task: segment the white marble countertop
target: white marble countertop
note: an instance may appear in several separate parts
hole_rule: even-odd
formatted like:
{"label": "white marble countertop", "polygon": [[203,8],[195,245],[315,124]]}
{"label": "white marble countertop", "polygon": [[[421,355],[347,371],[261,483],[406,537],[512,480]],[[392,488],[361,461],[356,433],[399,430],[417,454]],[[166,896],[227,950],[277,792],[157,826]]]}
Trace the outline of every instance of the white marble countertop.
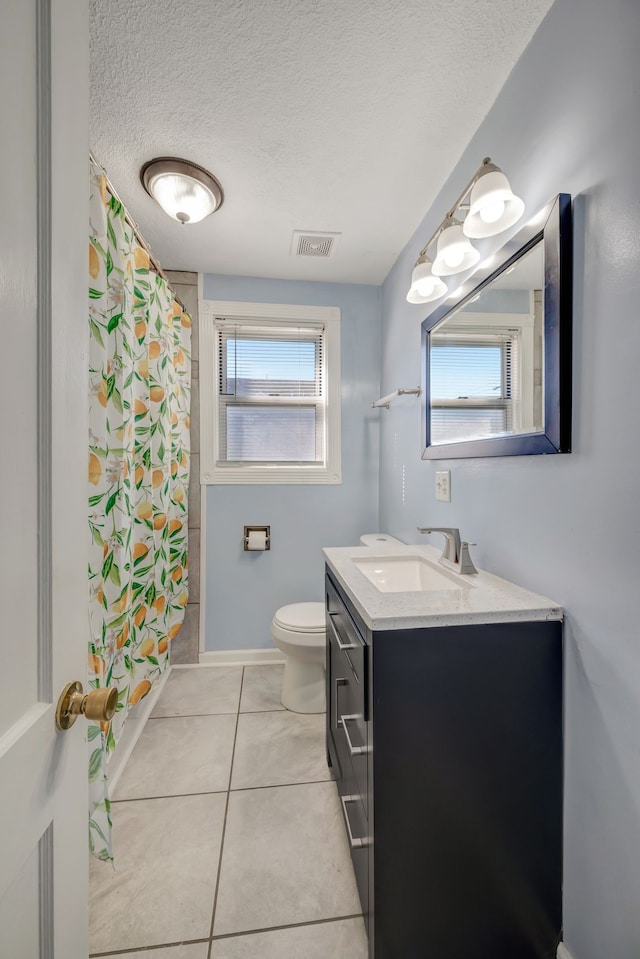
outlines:
{"label": "white marble countertop", "polygon": [[460,589],[396,592],[380,592],[354,564],[353,559],[371,559],[389,556],[420,556],[437,566],[442,550],[426,545],[394,545],[384,547],[347,547],[325,548],[323,552],[327,563],[334,576],[368,627],[373,630],[386,630],[420,628],[441,626],[555,620],[563,620],[563,609],[551,600],[526,590],[488,572],[479,571],[477,575],[462,575],[448,571],[449,576],[461,581]]}

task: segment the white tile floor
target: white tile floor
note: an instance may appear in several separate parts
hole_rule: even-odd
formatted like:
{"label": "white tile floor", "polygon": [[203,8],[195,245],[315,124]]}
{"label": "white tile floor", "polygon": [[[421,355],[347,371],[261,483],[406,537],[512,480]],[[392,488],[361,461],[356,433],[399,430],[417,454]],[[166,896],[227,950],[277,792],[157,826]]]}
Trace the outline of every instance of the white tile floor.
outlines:
{"label": "white tile floor", "polygon": [[280,704],[281,666],[175,668],[170,676],[116,789],[113,810],[116,870],[95,860],[91,862],[90,909],[91,956],[115,955],[125,959],[367,959],[366,938],[335,785],[325,762],[324,715],[301,715],[285,711]]}

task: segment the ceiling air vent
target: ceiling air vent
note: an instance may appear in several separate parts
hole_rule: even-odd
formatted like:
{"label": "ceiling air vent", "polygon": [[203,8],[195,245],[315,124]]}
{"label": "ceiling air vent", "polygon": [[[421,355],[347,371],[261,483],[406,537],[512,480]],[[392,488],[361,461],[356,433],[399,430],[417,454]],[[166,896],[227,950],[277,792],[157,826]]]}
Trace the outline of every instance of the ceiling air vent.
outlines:
{"label": "ceiling air vent", "polygon": [[315,232],[293,231],[292,254],[298,256],[327,258],[331,255],[341,234],[337,233]]}

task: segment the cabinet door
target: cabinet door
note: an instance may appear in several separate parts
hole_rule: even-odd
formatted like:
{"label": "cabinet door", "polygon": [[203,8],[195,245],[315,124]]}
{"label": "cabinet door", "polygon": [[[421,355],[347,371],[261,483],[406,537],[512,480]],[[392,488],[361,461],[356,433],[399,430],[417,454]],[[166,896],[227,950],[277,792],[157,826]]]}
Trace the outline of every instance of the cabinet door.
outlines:
{"label": "cabinet door", "polygon": [[375,705],[375,953],[383,959],[426,956],[441,959],[541,959],[555,956],[562,920],[562,623],[538,622],[445,627],[374,634],[372,645],[375,655],[373,701]]}

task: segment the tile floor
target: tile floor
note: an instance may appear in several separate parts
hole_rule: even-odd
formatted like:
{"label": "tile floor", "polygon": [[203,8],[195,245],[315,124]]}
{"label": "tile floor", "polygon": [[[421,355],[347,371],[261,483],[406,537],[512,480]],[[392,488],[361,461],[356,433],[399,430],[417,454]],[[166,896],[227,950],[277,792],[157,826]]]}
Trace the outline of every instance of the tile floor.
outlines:
{"label": "tile floor", "polygon": [[124,959],[367,959],[366,938],[335,784],[325,761],[324,715],[300,715],[283,710],[279,700],[282,666],[174,668],[115,791],[113,810],[116,872],[102,862],[91,861],[90,904],[91,956],[115,955]]}

